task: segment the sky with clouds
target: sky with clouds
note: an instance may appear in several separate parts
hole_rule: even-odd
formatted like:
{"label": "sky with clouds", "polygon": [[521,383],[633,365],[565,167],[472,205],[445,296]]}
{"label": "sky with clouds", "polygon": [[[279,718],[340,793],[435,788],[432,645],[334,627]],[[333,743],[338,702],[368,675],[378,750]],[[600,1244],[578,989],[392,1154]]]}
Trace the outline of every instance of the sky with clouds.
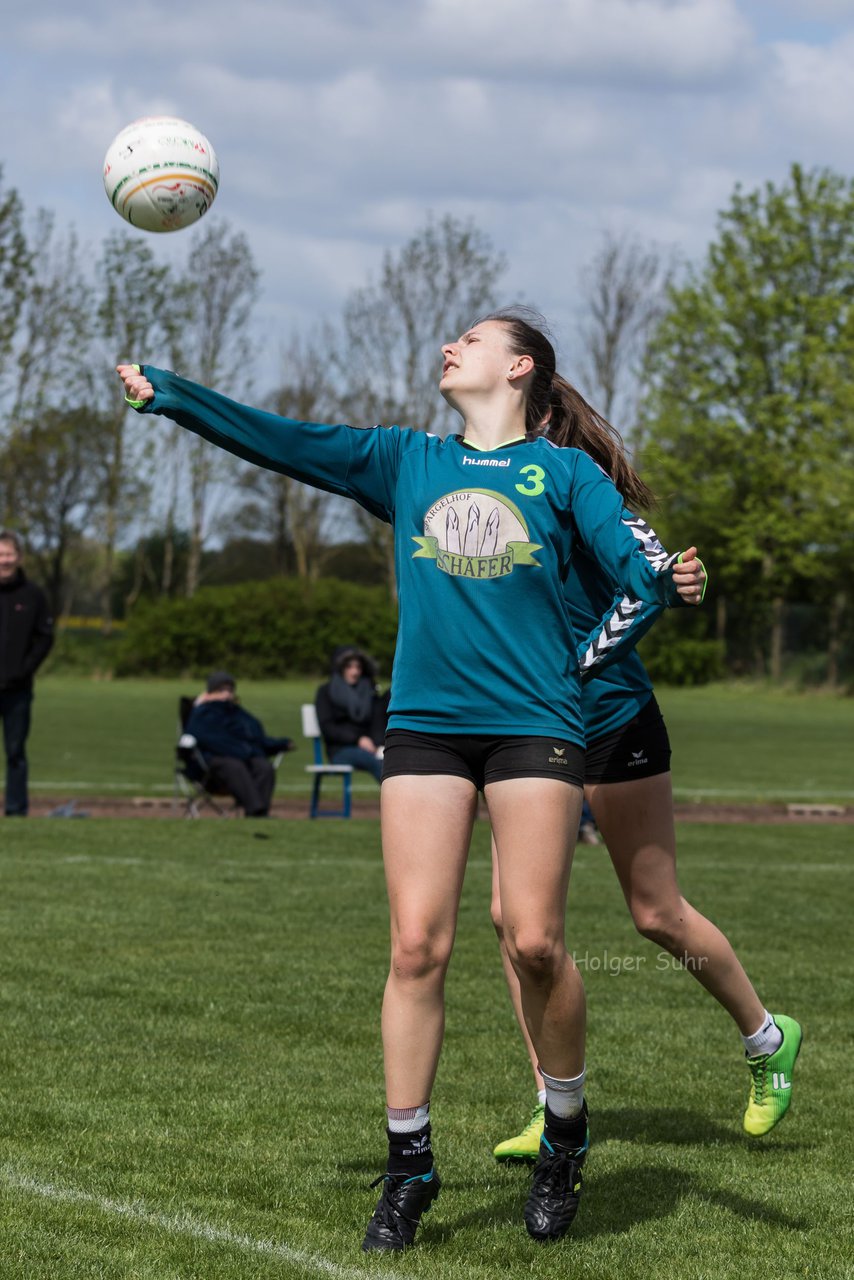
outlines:
{"label": "sky with clouds", "polygon": [[[580,269],[594,253],[604,228],[633,233],[696,258],[702,254],[737,181],[748,187],[783,179],[792,161],[851,173],[854,130],[854,0],[270,0],[147,0],[121,7],[108,0],[0,0],[0,166],[30,212],[45,206],[93,248],[118,225],[100,179],[105,151],[119,129],[140,116],[164,112],[191,120],[212,140],[221,164],[221,188],[211,214],[245,233],[262,274],[263,295],[257,312],[260,353],[267,368],[293,332],[336,317],[348,292],[375,275],[384,250],[400,247],[432,214],[472,218],[509,260],[503,301],[525,299],[548,315],[565,357],[571,362]],[[164,260],[183,255],[196,229],[148,238]]]}

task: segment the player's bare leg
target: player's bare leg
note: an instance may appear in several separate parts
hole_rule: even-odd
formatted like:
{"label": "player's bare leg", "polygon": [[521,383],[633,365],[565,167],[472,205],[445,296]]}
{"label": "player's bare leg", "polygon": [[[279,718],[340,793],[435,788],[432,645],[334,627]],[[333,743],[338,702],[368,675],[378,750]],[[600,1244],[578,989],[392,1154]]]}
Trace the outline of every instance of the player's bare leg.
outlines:
{"label": "player's bare leg", "polygon": [[753,1033],[763,1020],[765,1010],[725,934],[684,899],[679,888],[676,871],[676,843],[670,773],[634,781],[596,784],[585,790],[637,930],[674,956],[728,1011],[744,1036]]}
{"label": "player's bare leg", "polygon": [[508,954],[504,938],[501,904],[497,853],[493,836],[491,843],[492,868],[491,917],[497,934],[502,964],[508,991],[532,1070],[537,1101],[533,1106],[529,1120],[518,1134],[497,1144],[493,1153],[497,1161],[532,1162],[537,1158],[544,1126],[545,1085],[539,1070],[537,1055],[527,1029],[522,1011],[520,982]]}
{"label": "player's bare leg", "polygon": [[540,1241],[560,1238],[571,1225],[578,1207],[581,1188],[581,1169],[587,1149],[587,1114],[583,1097],[586,1012],[583,983],[565,944],[565,908],[572,858],[581,809],[581,790],[556,779],[520,778],[488,784],[485,791],[495,842],[503,933],[507,955],[518,980],[522,1017],[543,1074],[546,1094],[543,1137],[524,1216],[529,1235]]}
{"label": "player's bare leg", "polygon": [[672,954],[730,1014],[741,1032],[751,1076],[750,1094],[743,1122],[745,1131],[753,1136],[765,1135],[786,1115],[792,1099],[792,1075],[803,1036],[798,1022],[781,1014],[771,1015],[764,1007],[726,936],[684,899],[679,889],[676,872],[676,848],[670,773],[629,782],[592,784],[586,792],[638,931]]}
{"label": "player's bare leg", "polygon": [[438,1195],[440,1183],[433,1165],[429,1104],[444,1034],[444,983],[454,941],[458,908],[478,796],[474,784],[463,778],[443,775],[411,776],[386,777],[381,790],[383,852],[391,922],[391,963],[383,1000],[382,1022],[389,1139],[388,1171],[378,1180],[384,1187],[362,1244],[365,1251],[401,1250],[412,1243],[420,1218]]}
{"label": "player's bare leg", "polygon": [[384,780],[381,792],[383,851],[391,921],[391,965],[384,996],[382,1022],[387,1098],[389,1106],[406,1107],[427,1101],[432,1090],[444,1031],[444,981],[454,941],[457,914],[477,801],[475,786],[464,778],[441,776],[396,776]]}

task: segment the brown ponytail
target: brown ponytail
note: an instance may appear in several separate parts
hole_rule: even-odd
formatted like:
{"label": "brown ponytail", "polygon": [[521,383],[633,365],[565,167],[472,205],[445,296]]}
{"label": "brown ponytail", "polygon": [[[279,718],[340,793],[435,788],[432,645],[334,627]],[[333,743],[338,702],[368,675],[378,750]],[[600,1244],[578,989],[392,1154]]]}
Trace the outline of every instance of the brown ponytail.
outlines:
{"label": "brown ponytail", "polygon": [[572,447],[584,451],[598,463],[609,476],[629,507],[649,509],[656,505],[655,495],[629,463],[622,438],[618,431],[592,407],[568,381],[556,373],[553,377],[551,387],[551,414],[545,425],[548,438],[561,447]]}
{"label": "brown ponytail", "polygon": [[557,373],[554,348],[540,326],[544,324],[543,318],[527,308],[514,307],[489,314],[481,319],[500,322],[507,330],[513,354],[529,354],[535,363],[526,405],[526,430],[530,436],[546,435],[555,445],[583,450],[605,470],[629,507],[648,509],[655,506],[655,496],[631,465],[626,455],[624,443],[618,431],[594,409],[570,383]]}

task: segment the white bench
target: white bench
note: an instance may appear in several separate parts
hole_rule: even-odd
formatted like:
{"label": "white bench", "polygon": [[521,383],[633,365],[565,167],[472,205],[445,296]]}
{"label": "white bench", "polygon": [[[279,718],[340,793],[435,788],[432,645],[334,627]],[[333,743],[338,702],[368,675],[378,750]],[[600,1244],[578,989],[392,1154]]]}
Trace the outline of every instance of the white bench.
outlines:
{"label": "white bench", "polygon": [[[310,812],[310,818],[336,817],[351,818],[351,787],[353,766],[344,764],[338,765],[325,763],[323,756],[323,745],[315,707],[313,703],[301,705],[302,730],[305,737],[313,742],[314,763],[305,766],[306,770],[313,778]],[[321,810],[320,805],[321,788],[324,777],[336,777],[340,777],[342,784],[341,808],[333,810]]]}

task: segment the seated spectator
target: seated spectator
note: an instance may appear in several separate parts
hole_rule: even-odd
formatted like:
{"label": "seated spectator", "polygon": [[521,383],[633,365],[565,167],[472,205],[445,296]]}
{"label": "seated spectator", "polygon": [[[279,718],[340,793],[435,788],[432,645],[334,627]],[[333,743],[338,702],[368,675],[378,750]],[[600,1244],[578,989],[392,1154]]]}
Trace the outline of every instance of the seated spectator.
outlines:
{"label": "seated spectator", "polygon": [[380,783],[382,776],[382,759],[388,712],[388,694],[380,695],[376,683],[375,663],[362,651],[352,646],[342,646],[335,650],[332,659],[330,680],[318,688],[315,699],[318,721],[329,761],[333,764],[351,764],[354,768],[369,771]]}
{"label": "seated spectator", "polygon": [[199,696],[184,727],[184,732],[194,738],[209,770],[208,782],[234,796],[247,817],[268,817],[275,783],[275,768],[268,757],[294,749],[295,743],[288,737],[267,737],[260,722],[239,705],[236,695],[236,681],[227,671],[217,671],[209,675],[205,692]]}

